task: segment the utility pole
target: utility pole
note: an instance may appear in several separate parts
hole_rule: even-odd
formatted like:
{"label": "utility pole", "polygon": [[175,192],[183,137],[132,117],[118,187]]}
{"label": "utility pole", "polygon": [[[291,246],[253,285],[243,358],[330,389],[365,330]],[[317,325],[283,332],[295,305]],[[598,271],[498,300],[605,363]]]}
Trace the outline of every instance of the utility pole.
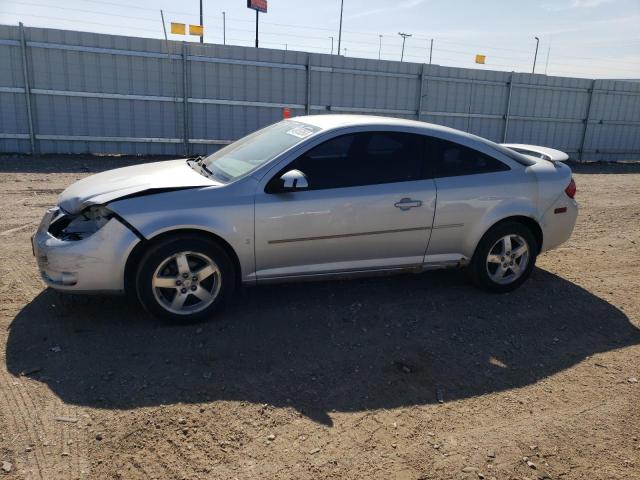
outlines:
{"label": "utility pole", "polygon": [[382,59],[381,58],[381,54],[382,40],[383,36],[381,33],[379,36],[379,45],[378,60]]}
{"label": "utility pole", "polygon": [[536,35],[536,37],[534,37],[536,41],[536,47],[534,57],[534,59],[532,73],[535,73],[535,69],[537,56],[539,44],[539,39]]}
{"label": "utility pole", "polygon": [[344,51],[344,55],[346,58],[347,54],[347,49],[345,46]]}
{"label": "utility pole", "polygon": [[401,59],[401,63],[403,60],[404,52],[406,39],[407,37],[411,37],[412,35],[413,34],[409,34],[400,32],[397,34],[400,35],[403,39],[402,50]]}
{"label": "utility pole", "polygon": [[331,55],[333,55],[334,45],[334,38],[333,36],[329,36],[329,37],[331,40]]}
{"label": "utility pole", "polygon": [[223,20],[223,45],[226,45],[226,12],[224,11],[222,12]]}
{"label": "utility pole", "polygon": [[340,20],[339,27],[338,49],[338,55],[340,54],[341,40],[342,28],[343,12],[344,0],[341,0]]}
{"label": "utility pole", "polygon": [[429,64],[433,63],[432,62],[433,43],[435,41],[432,39],[431,38],[430,45],[429,60]]}
{"label": "utility pole", "polygon": [[[203,2],[204,1],[200,0],[200,26],[203,27],[204,27],[203,22]],[[203,38],[204,30],[203,28],[203,33],[200,37],[200,43],[203,43]]]}

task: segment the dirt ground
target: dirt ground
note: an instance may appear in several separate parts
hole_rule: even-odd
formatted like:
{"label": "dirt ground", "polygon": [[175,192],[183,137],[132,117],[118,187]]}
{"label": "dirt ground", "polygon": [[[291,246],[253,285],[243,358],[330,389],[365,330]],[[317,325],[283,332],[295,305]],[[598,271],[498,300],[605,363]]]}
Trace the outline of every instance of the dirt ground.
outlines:
{"label": "dirt ground", "polygon": [[330,283],[306,283],[242,289],[216,322],[186,327],[163,326],[123,298],[63,296],[42,287],[28,241],[43,214],[63,188],[91,172],[142,161],[116,158],[0,157],[0,479],[256,479],[356,478],[361,479],[640,479],[640,165],[573,165],[582,210],[571,242],[540,257],[532,278],[518,291],[504,295],[490,295],[472,288],[458,270]]}

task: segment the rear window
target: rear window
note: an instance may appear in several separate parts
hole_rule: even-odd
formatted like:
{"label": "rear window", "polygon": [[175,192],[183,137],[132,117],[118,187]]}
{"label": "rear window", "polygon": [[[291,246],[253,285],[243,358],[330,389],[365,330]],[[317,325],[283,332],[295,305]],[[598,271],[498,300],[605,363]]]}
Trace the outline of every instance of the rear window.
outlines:
{"label": "rear window", "polygon": [[509,166],[495,158],[479,151],[454,142],[432,137],[429,141],[428,150],[428,158],[434,169],[436,177],[449,177],[490,173],[510,170]]}

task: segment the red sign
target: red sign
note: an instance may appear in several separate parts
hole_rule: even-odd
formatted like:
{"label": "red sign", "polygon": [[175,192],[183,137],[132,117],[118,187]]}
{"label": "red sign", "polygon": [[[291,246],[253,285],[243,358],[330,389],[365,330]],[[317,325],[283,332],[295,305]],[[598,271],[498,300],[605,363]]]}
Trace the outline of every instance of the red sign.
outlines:
{"label": "red sign", "polygon": [[247,8],[253,9],[258,11],[260,12],[267,13],[267,0],[247,0]]}

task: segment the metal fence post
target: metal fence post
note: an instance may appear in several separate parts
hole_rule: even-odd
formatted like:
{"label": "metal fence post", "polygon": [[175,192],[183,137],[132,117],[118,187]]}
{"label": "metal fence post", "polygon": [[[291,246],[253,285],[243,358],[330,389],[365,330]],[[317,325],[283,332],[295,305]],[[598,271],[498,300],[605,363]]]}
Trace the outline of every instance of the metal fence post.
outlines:
{"label": "metal fence post", "polygon": [[27,56],[26,52],[27,48],[24,31],[24,27],[22,21],[19,24],[20,41],[23,71],[23,76],[27,114],[31,151],[32,155],[36,153],[36,141],[33,120],[31,101],[31,92],[28,72],[27,63]]}
{"label": "metal fence post", "polygon": [[189,122],[188,99],[188,81],[187,74],[188,58],[187,43],[183,41],[182,56],[183,86],[183,127],[184,145],[185,155],[189,155]]}
{"label": "metal fence post", "polygon": [[502,140],[505,144],[507,140],[507,136],[509,120],[511,102],[513,85],[513,80],[514,72],[512,72],[509,78],[508,85],[508,94],[507,98],[506,111],[504,117],[505,122],[504,127],[503,134],[503,138]]}
{"label": "metal fence post", "polygon": [[584,120],[583,119],[584,126],[582,134],[581,143],[579,151],[579,161],[582,162],[583,160],[583,156],[587,133],[592,102],[594,90],[595,90],[595,86],[596,80],[592,80],[591,88],[588,90],[589,96],[587,106],[586,116]]}
{"label": "metal fence post", "polygon": [[422,107],[423,103],[424,77],[425,64],[422,64],[421,71],[419,78],[420,85],[419,86],[419,92],[417,112],[417,120],[420,121],[421,117]]}
{"label": "metal fence post", "polygon": [[469,93],[468,105],[467,110],[467,123],[466,130],[468,133],[472,133],[470,131],[471,113],[474,96],[474,91],[475,79],[471,79]]}
{"label": "metal fence post", "polygon": [[310,55],[307,56],[306,71],[306,92],[305,109],[305,113],[309,116],[310,110],[311,86],[311,64]]}

